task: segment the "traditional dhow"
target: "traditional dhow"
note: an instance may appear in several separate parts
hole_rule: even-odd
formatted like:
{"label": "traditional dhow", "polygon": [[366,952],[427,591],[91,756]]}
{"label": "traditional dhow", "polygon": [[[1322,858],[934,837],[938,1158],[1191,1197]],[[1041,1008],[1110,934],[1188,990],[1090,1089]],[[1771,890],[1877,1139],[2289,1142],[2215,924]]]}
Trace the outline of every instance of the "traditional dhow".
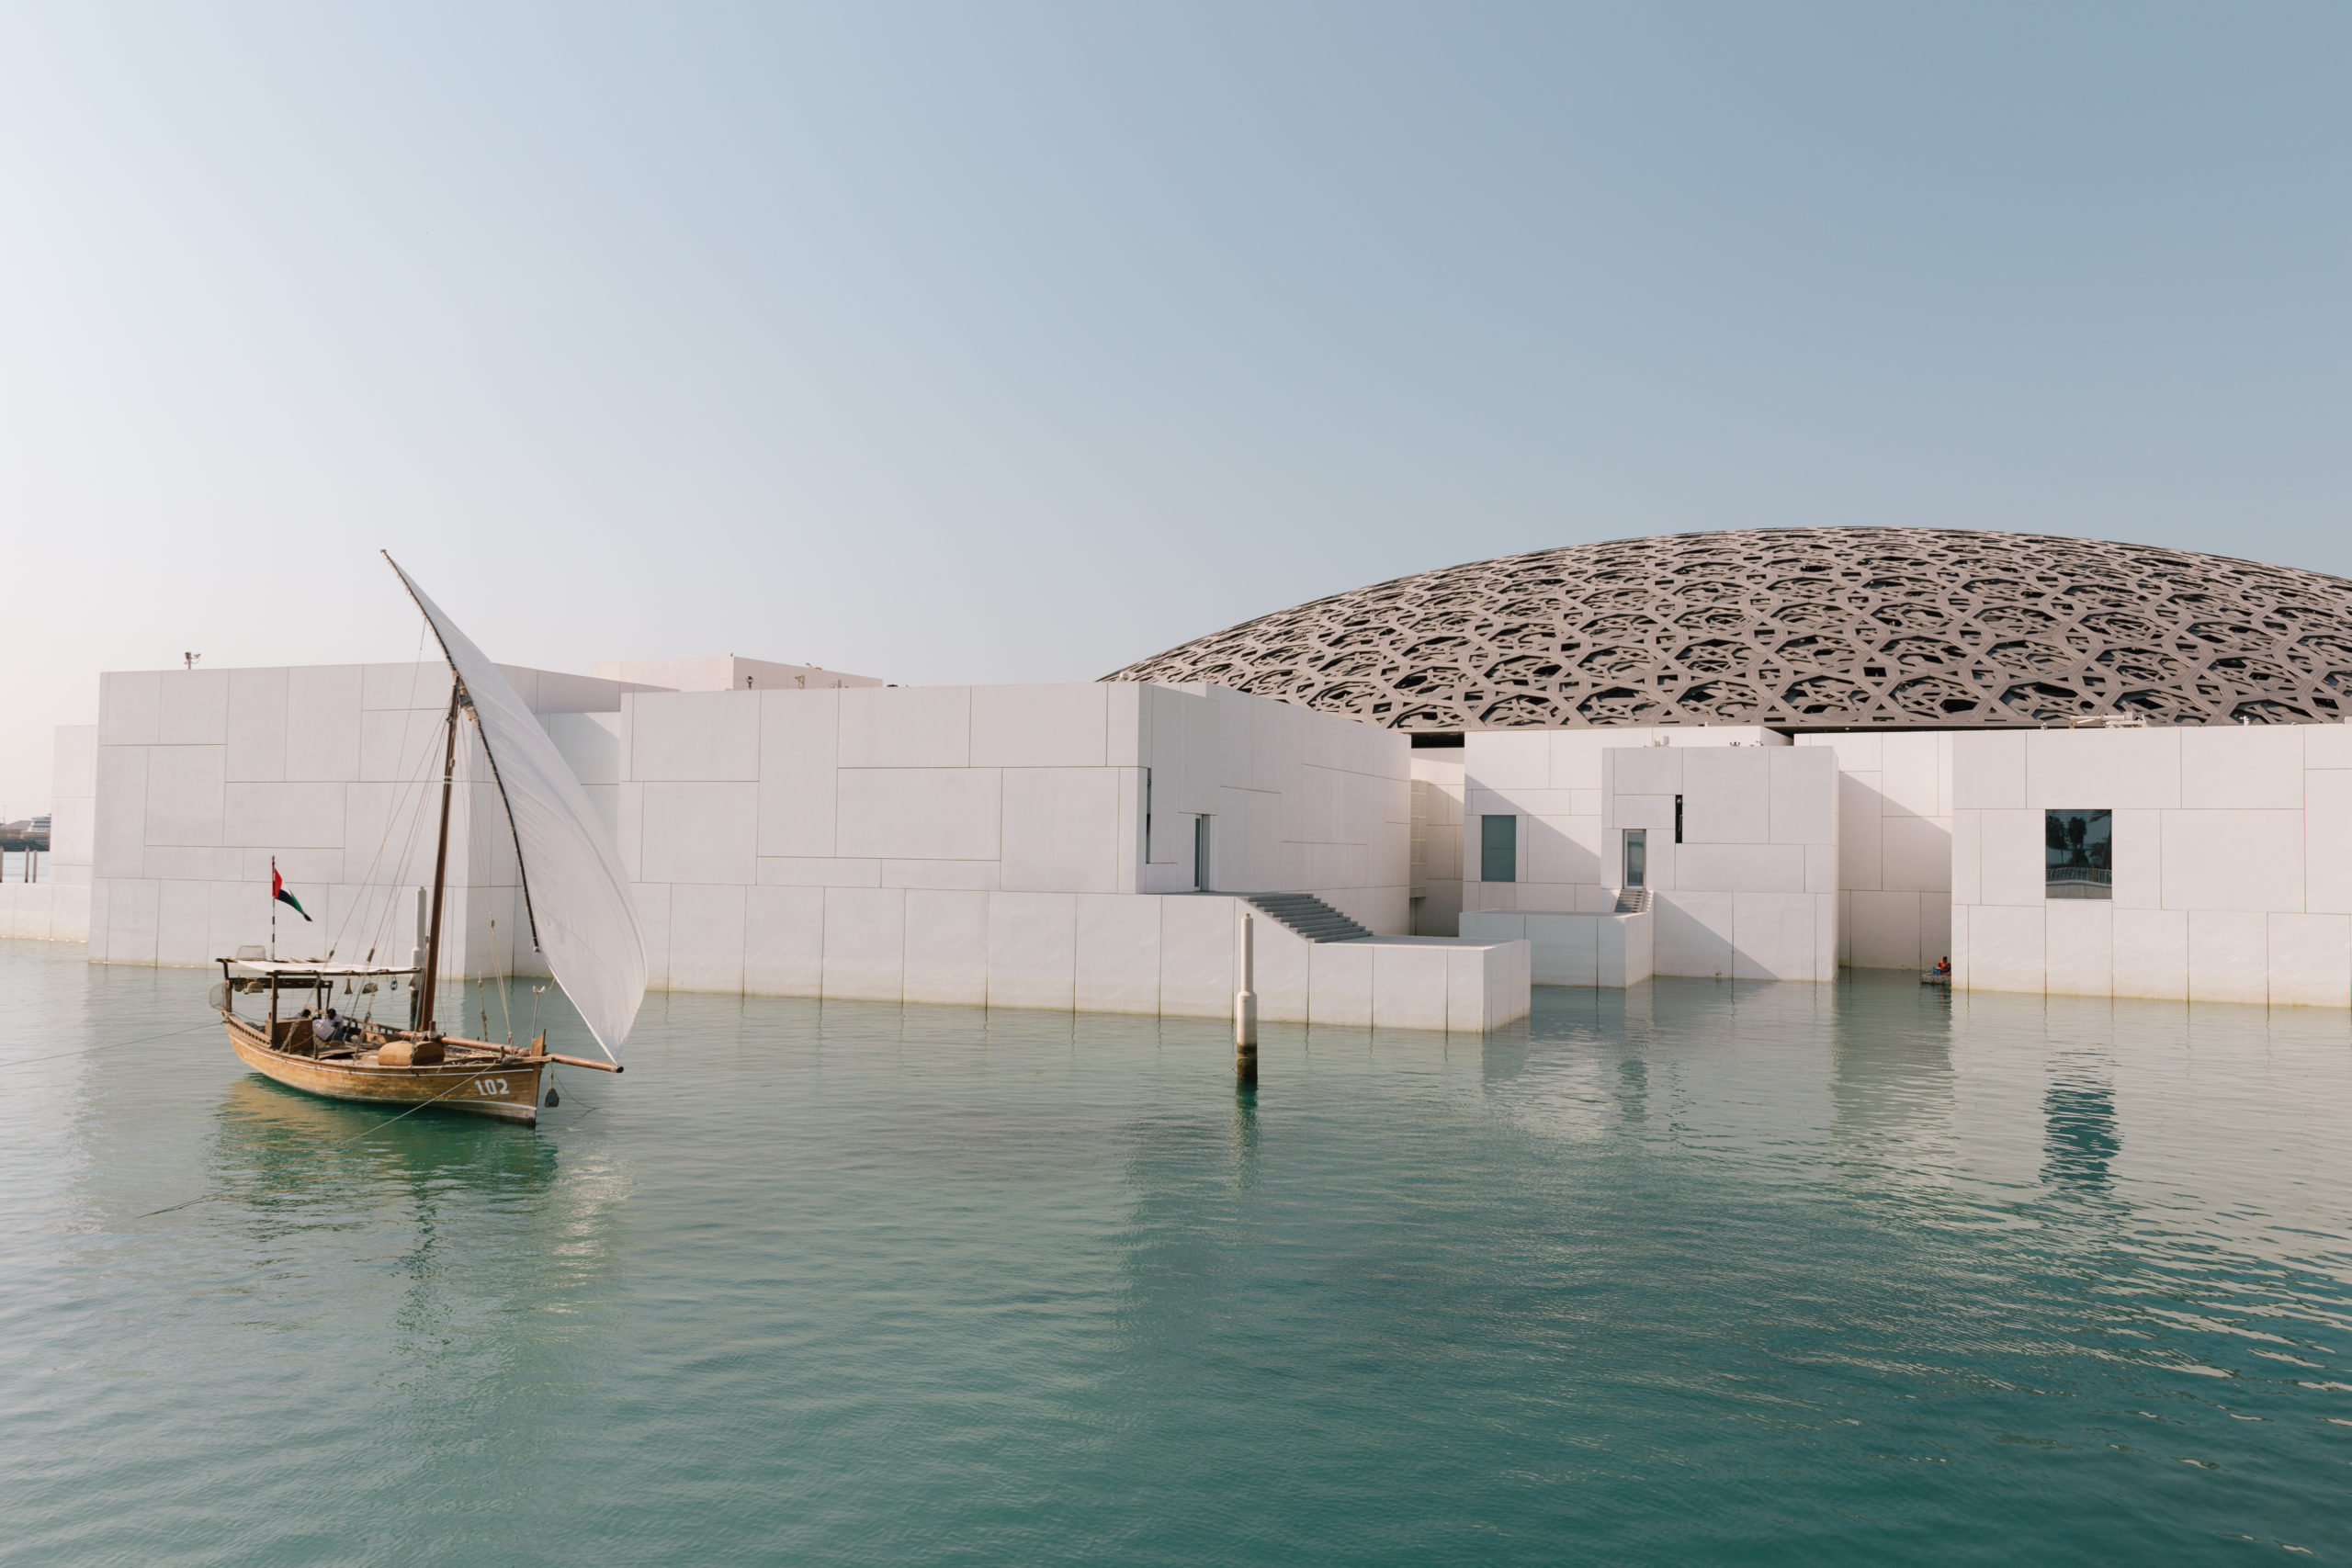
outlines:
{"label": "traditional dhow", "polygon": [[[282,961],[255,948],[221,960],[222,980],[212,998],[239,1059],[282,1085],[325,1097],[410,1110],[432,1107],[535,1124],[545,1075],[556,1064],[619,1073],[616,1053],[642,1001],[648,965],[637,910],[610,834],[537,720],[496,667],[394,563],[393,569],[428,622],[452,671],[453,685],[445,726],[434,874],[418,964],[403,966],[319,960]],[[549,1054],[542,1032],[523,1047],[445,1034],[435,1023],[451,808],[463,723],[479,739],[514,840],[531,941],[608,1060]],[[411,981],[406,1027],[377,1022],[371,1004],[358,1020],[338,1019],[329,1005],[336,980],[371,998],[381,983],[396,994],[403,977]],[[239,996],[267,996],[255,1017],[236,1010]],[[300,911],[273,874],[271,897]]]}

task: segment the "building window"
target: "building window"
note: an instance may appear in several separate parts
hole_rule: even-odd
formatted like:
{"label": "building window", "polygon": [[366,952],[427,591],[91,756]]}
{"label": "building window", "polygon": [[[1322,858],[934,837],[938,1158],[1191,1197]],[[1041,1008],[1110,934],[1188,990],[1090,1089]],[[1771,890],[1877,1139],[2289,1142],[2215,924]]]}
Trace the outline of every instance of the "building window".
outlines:
{"label": "building window", "polygon": [[2052,809],[2045,811],[2045,892],[2047,899],[2112,899],[2112,840],[2111,811],[2104,809]]}
{"label": "building window", "polygon": [[1480,879],[1486,882],[1516,882],[1517,858],[1517,815],[1487,815],[1481,818]]}
{"label": "building window", "polygon": [[1204,814],[1196,816],[1193,850],[1195,889],[1208,892],[1211,888],[1212,855],[1211,816]]}
{"label": "building window", "polygon": [[1673,841],[1677,844],[1683,843],[1683,823],[1684,797],[1678,794],[1674,797]]}
{"label": "building window", "polygon": [[1646,886],[1646,830],[1642,829],[1628,829],[1623,831],[1623,879],[1621,886],[1629,889],[1639,889]]}

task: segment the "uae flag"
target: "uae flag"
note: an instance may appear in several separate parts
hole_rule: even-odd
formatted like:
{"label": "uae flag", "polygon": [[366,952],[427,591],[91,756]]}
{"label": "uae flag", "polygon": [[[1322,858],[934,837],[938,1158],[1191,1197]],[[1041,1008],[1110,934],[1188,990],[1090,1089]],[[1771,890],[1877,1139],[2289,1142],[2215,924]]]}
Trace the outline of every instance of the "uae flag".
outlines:
{"label": "uae flag", "polygon": [[290,907],[307,921],[311,920],[295,897],[285,889],[282,877],[277,871],[273,857],[272,867],[272,888],[274,899]]}

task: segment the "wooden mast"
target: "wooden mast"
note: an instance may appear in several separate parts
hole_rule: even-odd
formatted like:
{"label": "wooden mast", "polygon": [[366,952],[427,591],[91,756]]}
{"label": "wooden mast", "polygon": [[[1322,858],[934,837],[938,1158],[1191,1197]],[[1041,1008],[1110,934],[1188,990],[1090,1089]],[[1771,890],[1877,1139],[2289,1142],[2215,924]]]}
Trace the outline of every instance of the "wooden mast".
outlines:
{"label": "wooden mast", "polygon": [[434,1032],[435,998],[452,796],[457,748],[458,722],[462,688],[452,672],[453,686],[447,718],[444,773],[427,942],[418,988],[416,1030],[428,1034]]}

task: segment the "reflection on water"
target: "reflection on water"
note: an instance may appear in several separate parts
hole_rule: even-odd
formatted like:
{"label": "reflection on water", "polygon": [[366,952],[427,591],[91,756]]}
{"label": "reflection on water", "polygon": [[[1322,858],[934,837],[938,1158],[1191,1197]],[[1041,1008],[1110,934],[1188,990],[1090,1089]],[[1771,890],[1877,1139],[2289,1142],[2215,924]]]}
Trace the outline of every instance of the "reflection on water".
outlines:
{"label": "reflection on water", "polygon": [[1620,994],[1544,989],[1532,1020],[1484,1040],[1267,1026],[1258,1089],[1237,1090],[1222,1023],[683,996],[650,998],[626,1078],[574,1074],[537,1131],[439,1112],[402,1118],[300,1096],[243,1071],[212,1028],[186,1032],[202,974],[94,969],[37,944],[0,945],[0,1055],[38,1055],[0,1111],[0,1472],[12,1562],[1145,1562],[2236,1561],[2249,1545],[2343,1562],[2342,1480],[2352,1455],[2351,1022],[2342,1015],[1962,996],[1862,975],[1831,987],[1668,981]]}

